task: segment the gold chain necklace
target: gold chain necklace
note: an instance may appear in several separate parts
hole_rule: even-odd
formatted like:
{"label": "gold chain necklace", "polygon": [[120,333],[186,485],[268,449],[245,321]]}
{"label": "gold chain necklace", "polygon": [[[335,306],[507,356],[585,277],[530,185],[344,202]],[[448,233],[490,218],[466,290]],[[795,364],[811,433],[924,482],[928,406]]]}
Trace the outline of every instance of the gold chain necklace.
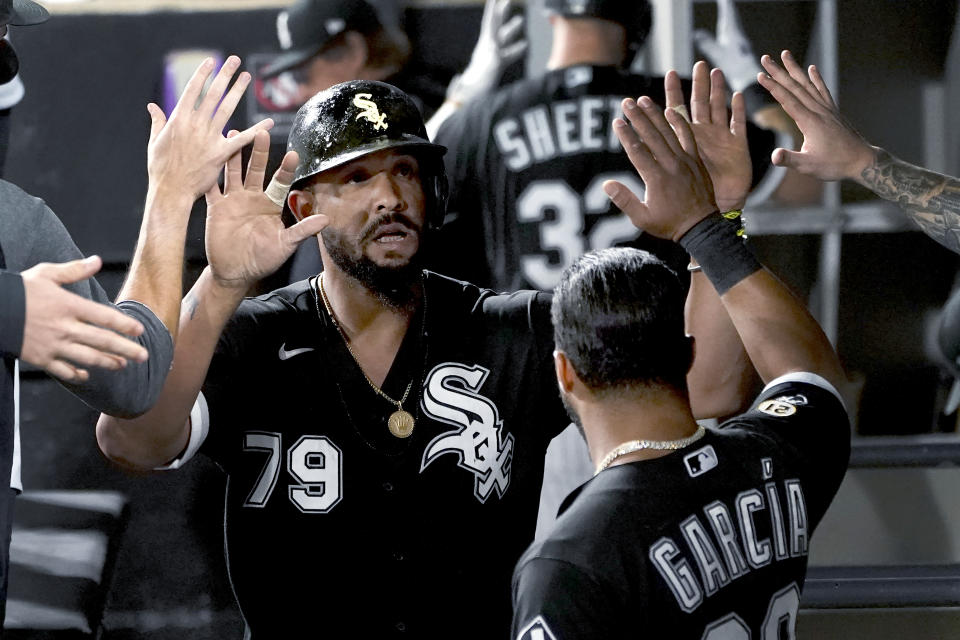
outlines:
{"label": "gold chain necklace", "polygon": [[595,475],[606,469],[617,458],[643,449],[664,450],[676,450],[681,449],[697,441],[705,435],[705,428],[699,424],[697,430],[690,436],[681,439],[664,441],[654,440],[636,440],[625,442],[617,446],[605,456],[595,471]]}
{"label": "gold chain necklace", "polygon": [[366,381],[375,392],[392,404],[397,405],[397,410],[388,417],[387,425],[391,434],[399,438],[407,438],[412,434],[415,424],[413,415],[403,409],[403,404],[407,399],[413,383],[413,378],[408,384],[401,399],[397,401],[389,396],[377,385],[372,381],[363,369],[356,355],[351,347],[347,336],[338,322],[327,297],[323,284],[323,273],[317,278],[319,294],[316,305],[318,314],[320,316],[319,299],[322,299],[326,311],[341,337],[348,351],[357,365]]}

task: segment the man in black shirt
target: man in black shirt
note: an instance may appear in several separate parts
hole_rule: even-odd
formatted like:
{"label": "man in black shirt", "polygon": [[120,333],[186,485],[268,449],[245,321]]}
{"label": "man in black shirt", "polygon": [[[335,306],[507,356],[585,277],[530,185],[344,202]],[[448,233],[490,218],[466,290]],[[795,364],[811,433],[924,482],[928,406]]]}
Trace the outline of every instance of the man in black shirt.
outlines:
{"label": "man in black shirt", "polygon": [[[531,291],[503,295],[421,269],[420,250],[443,218],[446,189],[441,147],[428,142],[418,110],[396,87],[373,81],[352,81],[318,94],[301,109],[290,137],[291,149],[266,195],[261,189],[267,139],[257,139],[246,181],[241,185],[239,159],[230,162],[225,193],[210,192],[206,241],[209,265],[184,301],[172,372],[156,409],[136,421],[101,418],[97,439],[107,456],[139,468],[177,467],[199,450],[215,460],[229,476],[225,520],[229,567],[239,605],[254,638],[328,635],[334,637],[494,638],[509,633],[509,574],[523,547],[532,539],[547,442],[567,424],[552,371],[549,294]],[[243,299],[248,286],[283,262],[309,230],[319,235],[324,274],[254,299]],[[281,205],[301,220],[296,227],[282,227]],[[275,194],[276,183],[291,185],[285,201]]]}
{"label": "man in black shirt", "polygon": [[[707,169],[715,159],[699,156],[696,141],[706,142],[713,130],[709,105],[693,100],[692,125],[671,110],[668,121],[651,101],[624,101],[629,125],[619,120],[615,131],[648,189],[643,202],[622,183],[606,183],[603,190],[639,227],[683,246],[697,263],[694,279],[707,278],[715,288],[766,387],[750,410],[710,430],[697,425],[691,411],[685,375],[695,346],[684,334],[681,285],[675,274],[651,254],[633,249],[610,249],[585,255],[567,271],[556,290],[552,308],[556,345],[556,372],[564,402],[583,431],[596,469],[595,477],[568,496],[550,536],[528,548],[515,569],[513,638],[517,640],[612,639],[638,636],[719,639],[793,637],[810,538],[842,481],[849,454],[849,422],[838,390],[845,378],[831,345],[805,309],[756,260],[719,212]],[[730,148],[725,161],[746,162],[745,145]],[[743,136],[743,128],[733,124],[734,137]]]}
{"label": "man in black shirt", "polygon": [[[554,37],[546,71],[484,95],[458,96],[454,85],[448,100],[428,126],[437,129],[433,140],[449,148],[446,160],[451,187],[448,221],[441,233],[445,241],[434,246],[430,264],[439,271],[500,290],[523,288],[553,289],[564,269],[587,250],[626,244],[651,250],[679,266],[686,262],[686,255],[654,237],[638,237],[638,231],[604,195],[601,185],[607,178],[628,181],[637,193],[644,187],[625,158],[610,125],[620,114],[620,103],[623,98],[649,95],[659,104],[665,104],[662,77],[631,73],[630,64],[651,30],[653,15],[649,1],[593,0],[589,1],[549,0],[546,4]],[[776,136],[752,124],[750,138],[754,185],[765,175]],[[684,94],[689,95],[689,84],[684,83]]]}

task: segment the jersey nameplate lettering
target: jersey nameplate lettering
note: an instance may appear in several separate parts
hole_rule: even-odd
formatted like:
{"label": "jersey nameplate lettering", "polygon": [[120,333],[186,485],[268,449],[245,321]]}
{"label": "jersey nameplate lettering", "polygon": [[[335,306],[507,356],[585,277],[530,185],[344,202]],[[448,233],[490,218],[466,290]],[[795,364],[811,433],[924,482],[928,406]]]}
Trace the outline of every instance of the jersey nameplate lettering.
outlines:
{"label": "jersey nameplate lettering", "polygon": [[622,96],[585,96],[575,100],[558,101],[549,106],[539,105],[528,108],[516,116],[505,117],[495,123],[492,128],[493,138],[508,168],[515,172],[521,171],[535,164],[548,161],[558,157],[593,151],[621,152],[621,147],[612,127],[613,120],[622,114]]}
{"label": "jersey nameplate lettering", "polygon": [[456,426],[455,430],[442,433],[435,437],[426,448],[422,459],[421,472],[441,455],[451,452],[459,458],[458,466],[471,472],[475,475],[474,494],[478,501],[484,504],[494,490],[501,499],[509,487],[514,443],[513,434],[504,434],[497,406],[488,398],[478,393],[490,371],[479,365],[470,366],[458,363],[444,363],[434,367],[425,379],[421,407],[426,415],[441,422]]}
{"label": "jersey nameplate lettering", "polygon": [[[691,554],[687,556],[675,537],[664,536],[650,547],[648,557],[674,595],[678,605],[684,612],[690,613],[700,606],[705,598],[713,595],[737,578],[774,562],[807,555],[808,550],[809,524],[804,496],[799,480],[789,479],[782,482],[783,494],[786,498],[786,510],[782,505],[776,482],[768,482],[762,487],[741,492],[733,502],[732,509],[722,501],[715,501],[703,507],[703,516],[694,513],[680,523],[680,532]],[[772,537],[761,539],[757,533],[756,520],[765,511],[770,521]]]}

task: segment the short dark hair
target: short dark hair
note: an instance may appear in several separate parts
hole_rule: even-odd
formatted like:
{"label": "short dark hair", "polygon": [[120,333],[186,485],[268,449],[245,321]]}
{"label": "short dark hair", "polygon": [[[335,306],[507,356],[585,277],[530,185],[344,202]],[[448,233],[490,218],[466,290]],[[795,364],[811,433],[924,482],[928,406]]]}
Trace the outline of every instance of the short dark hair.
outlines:
{"label": "short dark hair", "polygon": [[565,271],[555,291],[551,311],[556,347],[565,353],[578,376],[593,391],[605,391],[640,386],[664,386],[686,393],[686,375],[692,360],[692,342],[685,336],[683,314],[685,291],[677,275],[662,261],[648,252],[629,248],[612,248],[587,253]]}

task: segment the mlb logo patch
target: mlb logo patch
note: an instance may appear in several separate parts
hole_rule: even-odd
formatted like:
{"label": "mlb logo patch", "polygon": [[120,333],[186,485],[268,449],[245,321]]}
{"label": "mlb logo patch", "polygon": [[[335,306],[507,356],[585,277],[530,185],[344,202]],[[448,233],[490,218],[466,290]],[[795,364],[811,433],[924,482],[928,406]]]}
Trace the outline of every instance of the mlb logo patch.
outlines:
{"label": "mlb logo patch", "polygon": [[683,460],[689,475],[693,478],[700,476],[718,466],[718,458],[712,445],[707,445],[685,456]]}
{"label": "mlb logo patch", "polygon": [[556,640],[556,638],[547,625],[542,616],[537,616],[532,622],[521,630],[516,640]]}

